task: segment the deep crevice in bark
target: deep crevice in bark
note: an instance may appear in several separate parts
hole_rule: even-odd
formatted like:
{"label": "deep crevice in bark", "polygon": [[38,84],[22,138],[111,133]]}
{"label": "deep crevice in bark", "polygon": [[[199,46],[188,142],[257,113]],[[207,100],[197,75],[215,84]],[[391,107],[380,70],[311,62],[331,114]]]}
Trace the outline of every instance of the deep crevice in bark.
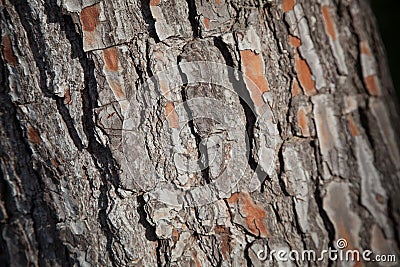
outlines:
{"label": "deep crevice in bark", "polygon": [[[328,234],[329,242],[328,244],[330,248],[334,249],[335,233],[335,229],[328,215],[324,209],[323,206],[323,201],[320,188],[318,184],[319,182],[317,178],[317,182],[315,184],[314,198],[315,198],[319,213],[323,221],[325,229],[327,230]],[[329,258],[328,266],[332,266],[333,265],[333,261]]]}
{"label": "deep crevice in bark", "polygon": [[285,174],[285,168],[284,164],[283,151],[284,143],[282,143],[279,149],[278,154],[279,166],[279,170],[278,175],[279,183],[282,193],[286,196],[290,196],[289,192],[287,191],[286,186],[281,176]]}
{"label": "deep crevice in bark", "polygon": [[195,0],[184,0],[187,2],[188,6],[188,18],[191,25],[192,30],[194,39],[195,38],[201,38],[201,30],[198,19],[198,15],[196,5]]}
{"label": "deep crevice in bark", "polygon": [[[5,209],[6,214],[0,213],[0,262],[2,262],[8,266],[10,265],[10,257],[8,249],[4,238],[3,237],[4,230],[6,225],[9,224],[11,211],[8,203],[12,201],[12,197],[10,185],[6,181],[3,173],[5,173],[5,165],[4,167],[1,161],[0,162],[1,171],[0,176],[0,200]],[[3,57],[0,57],[0,123],[3,124],[2,116],[5,111],[2,107],[6,107],[6,103],[8,99],[6,94],[7,82],[6,67],[3,61]],[[0,157],[6,159],[7,156],[1,142],[0,145]],[[2,35],[2,31],[0,27],[0,35]]]}
{"label": "deep crevice in bark", "polygon": [[167,267],[171,265],[171,261],[170,263],[171,257],[171,248],[169,247],[168,240],[162,239],[159,240],[158,249],[159,253],[157,261],[158,259],[158,266],[163,267],[167,266]]}
{"label": "deep crevice in bark", "polygon": [[229,81],[232,83],[234,89],[238,95],[240,103],[245,115],[246,123],[246,133],[248,157],[248,163],[250,167],[257,175],[261,183],[267,178],[267,174],[259,168],[257,161],[253,156],[254,144],[255,141],[254,136],[254,132],[257,119],[254,113],[254,107],[250,107],[249,104],[252,105],[252,102],[249,93],[246,88],[243,77],[243,73],[240,71],[240,67],[238,73],[239,79],[236,79],[234,71],[236,69],[234,63],[233,58],[230,52],[228,45],[220,38],[214,37],[213,40],[215,45],[221,53],[225,61],[225,64],[230,67],[228,70]]}
{"label": "deep crevice in bark", "polygon": [[[5,130],[2,134],[6,138],[10,140],[14,140],[8,150],[8,157],[14,157],[16,163],[15,170],[19,175],[21,192],[26,200],[26,204],[29,209],[26,213],[22,213],[21,207],[14,201],[16,197],[11,197],[11,192],[6,192],[5,196],[10,195],[9,200],[5,199],[5,205],[8,209],[9,220],[19,223],[18,219],[23,217],[32,219],[35,238],[38,244],[39,264],[44,266],[48,264],[48,260],[61,266],[72,266],[74,261],[68,248],[63,244],[56,226],[58,222],[56,211],[45,198],[44,184],[39,174],[33,167],[32,156],[32,152],[21,130],[23,128],[18,119],[17,114],[17,108],[8,93],[9,85],[6,78],[9,74],[1,57],[0,59],[1,71],[2,77],[0,93],[0,123],[3,124],[0,128]],[[16,257],[20,259],[25,257],[21,255],[8,255],[9,259]],[[0,228],[3,229],[3,224],[2,222]],[[24,253],[23,248],[21,248],[21,253]],[[18,240],[19,236],[14,238]],[[8,168],[3,166],[2,169]],[[5,186],[3,189],[8,190]]]}
{"label": "deep crevice in bark", "polygon": [[157,241],[158,239],[157,235],[156,234],[156,227],[150,224],[147,219],[147,212],[145,211],[145,207],[146,203],[144,199],[143,195],[138,195],[137,198],[138,208],[137,206],[137,211],[140,217],[138,222],[145,228],[145,236],[147,240],[152,241]]}
{"label": "deep crevice in bark", "polygon": [[208,158],[206,157],[205,156],[206,162],[202,162],[201,158],[201,154],[202,152],[206,155],[206,150],[203,146],[202,141],[202,139],[200,135],[195,129],[192,112],[191,111],[187,103],[188,99],[186,94],[186,90],[188,82],[186,74],[183,72],[179,65],[181,61],[181,57],[178,57],[178,62],[177,60],[178,68],[179,72],[182,79],[183,84],[181,90],[181,95],[183,103],[184,108],[189,118],[192,118],[187,123],[191,132],[191,133],[195,138],[197,150],[197,156],[199,164],[199,166],[201,169],[202,177],[207,184],[211,183],[210,172],[210,170],[208,164]]}
{"label": "deep crevice in bark", "polygon": [[[32,11],[29,4],[26,0],[19,0],[12,3],[19,16],[20,21],[27,34],[29,44],[36,64],[39,70],[40,81],[39,82],[40,88],[44,96],[55,100],[58,111],[66,125],[71,138],[74,144],[80,151],[83,149],[83,145],[78,133],[74,125],[74,122],[68,110],[63,103],[63,99],[53,94],[51,90],[53,85],[50,82],[50,88],[48,88],[48,75],[52,80],[54,76],[51,64],[47,58],[46,53],[46,42],[40,28],[40,22],[32,17]],[[48,15],[51,20],[54,16],[50,11]],[[6,10],[4,13],[7,14]]]}
{"label": "deep crevice in bark", "polygon": [[141,11],[142,13],[143,18],[148,25],[148,30],[149,36],[153,38],[157,44],[160,40],[157,34],[155,27],[155,20],[152,15],[150,7],[150,0],[140,0]]}
{"label": "deep crevice in bark", "polygon": [[246,262],[246,266],[249,267],[255,266],[252,263],[252,261],[249,255],[249,250],[253,244],[254,242],[255,241],[248,243],[247,243],[244,249],[244,258]]}
{"label": "deep crevice in bark", "polygon": [[361,125],[364,130],[366,136],[370,145],[371,145],[372,149],[374,149],[375,145],[374,139],[372,135],[371,136],[372,130],[370,126],[370,121],[368,111],[361,107],[359,107],[358,111]]}

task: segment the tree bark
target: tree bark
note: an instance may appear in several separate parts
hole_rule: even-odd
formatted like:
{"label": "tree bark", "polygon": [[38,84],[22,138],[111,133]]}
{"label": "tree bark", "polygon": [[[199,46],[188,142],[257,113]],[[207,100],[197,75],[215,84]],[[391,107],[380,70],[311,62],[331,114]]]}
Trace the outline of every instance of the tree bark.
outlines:
{"label": "tree bark", "polygon": [[[282,263],[274,259],[260,260],[259,252],[283,249],[300,251],[338,248],[337,240],[343,238],[347,241],[346,249],[371,250],[376,254],[399,254],[400,188],[399,119],[396,99],[375,19],[365,0],[260,1],[144,0],[138,1],[60,0],[2,0],[1,5],[0,149],[1,161],[0,184],[0,262],[12,266],[352,266],[354,262],[296,260]],[[357,266],[377,266],[361,260]]]}

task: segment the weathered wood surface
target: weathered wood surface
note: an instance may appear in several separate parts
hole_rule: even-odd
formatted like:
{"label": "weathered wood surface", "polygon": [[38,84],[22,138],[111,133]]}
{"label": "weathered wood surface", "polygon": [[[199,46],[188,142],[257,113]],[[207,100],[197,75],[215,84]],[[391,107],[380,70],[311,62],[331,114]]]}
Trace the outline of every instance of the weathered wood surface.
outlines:
{"label": "weathered wood surface", "polygon": [[[270,249],[321,250],[335,245],[336,239],[345,238],[349,243],[349,248],[370,249],[378,253],[399,253],[400,191],[399,116],[383,49],[373,16],[366,2],[361,0],[264,1],[140,0],[59,0],[2,0],[1,5],[0,150],[1,159],[0,186],[0,261],[11,266],[260,266],[276,266],[278,262],[262,262],[257,257],[257,252],[266,246]],[[298,262],[293,265],[328,266],[325,262]],[[185,169],[185,158],[195,167]],[[215,154],[215,161],[207,162]],[[208,117],[200,118],[203,111]]]}

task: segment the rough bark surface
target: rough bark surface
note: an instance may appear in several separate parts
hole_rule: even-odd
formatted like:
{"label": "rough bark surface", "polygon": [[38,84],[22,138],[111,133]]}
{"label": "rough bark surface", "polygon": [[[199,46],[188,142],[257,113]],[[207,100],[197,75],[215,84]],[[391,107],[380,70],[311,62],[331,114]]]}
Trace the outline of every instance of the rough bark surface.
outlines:
{"label": "rough bark surface", "polygon": [[[399,255],[400,189],[399,119],[394,92],[374,18],[365,0],[260,1],[136,0],[2,0],[1,6],[0,148],[0,265],[29,266],[278,266],[278,261],[260,261],[256,253],[262,249],[322,250],[334,246],[337,239],[346,238],[349,248],[370,249],[377,253]],[[194,170],[180,168],[172,151],[178,146],[184,158],[196,165]],[[347,263],[325,262],[292,262],[292,266],[351,266]],[[210,98],[201,111],[192,104],[199,97]],[[208,110],[216,111],[218,122],[199,116]],[[157,75],[172,66],[177,66],[168,76]],[[215,82],[211,84],[195,82],[212,76]],[[181,121],[190,116],[194,118],[184,128]],[[201,62],[217,62],[217,75],[213,66]],[[217,84],[223,80],[233,91]],[[207,162],[210,155],[217,155],[215,162]],[[358,266],[370,266],[360,261]]]}

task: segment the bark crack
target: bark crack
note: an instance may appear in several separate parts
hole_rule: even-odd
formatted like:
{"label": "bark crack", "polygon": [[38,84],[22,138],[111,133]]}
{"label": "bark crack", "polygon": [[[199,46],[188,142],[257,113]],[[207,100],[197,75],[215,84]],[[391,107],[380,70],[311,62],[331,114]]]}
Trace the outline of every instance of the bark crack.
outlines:
{"label": "bark crack", "polygon": [[[74,261],[68,248],[63,244],[56,226],[58,222],[56,211],[45,198],[45,188],[44,183],[39,173],[42,166],[39,162],[37,166],[38,170],[34,170],[33,163],[32,152],[21,130],[24,127],[19,123],[17,106],[13,103],[8,91],[10,88],[6,78],[9,74],[1,56],[0,59],[1,76],[0,103],[0,134],[2,138],[12,140],[11,146],[5,147],[1,144],[1,151],[4,151],[5,155],[1,155],[2,159],[5,156],[11,160],[1,161],[1,169],[9,171],[10,177],[17,176],[15,180],[6,180],[2,174],[0,182],[0,186],[5,192],[4,196],[10,196],[10,199],[4,198],[8,218],[13,221],[15,225],[19,224],[21,231],[27,231],[26,225],[21,222],[22,218],[32,221],[34,234],[34,240],[28,240],[33,243],[37,242],[37,247],[31,247],[26,244],[26,247],[21,246],[19,251],[13,250],[14,255],[8,255],[6,259],[11,260],[10,256],[19,260],[25,259],[28,263],[25,252],[32,254],[36,254],[40,265],[48,265],[50,262],[62,265],[63,263],[72,266]],[[20,188],[20,198],[25,199],[24,203],[19,203],[15,200],[10,188],[5,185],[9,185],[13,183]],[[13,240],[19,240],[20,237],[14,236],[17,232],[12,231],[7,233],[13,235]],[[15,162],[15,166],[8,166],[7,162],[12,163],[11,158]],[[4,229],[5,224],[2,220],[0,223],[0,229]],[[8,250],[6,242],[2,243],[6,248],[5,252]],[[1,240],[6,233],[2,231]],[[19,252],[19,256],[14,254]],[[30,250],[38,250],[35,252]]]}
{"label": "bark crack", "polygon": [[[244,99],[250,100],[251,98],[248,91],[246,90],[246,86],[243,77],[240,66],[238,67],[235,66],[234,61],[232,55],[228,46],[221,38],[215,37],[213,38],[214,44],[221,53],[225,61],[225,64],[230,67],[228,70],[229,81],[232,83],[234,89],[239,97],[239,101],[245,116],[246,122],[246,135],[247,143],[248,159],[248,163],[250,167],[257,175],[261,183],[267,178],[267,174],[258,167],[258,163],[253,154],[255,139],[254,135],[254,131],[257,119],[253,111],[255,106],[250,107],[248,103]],[[237,80],[233,69],[238,69],[239,78]]]}
{"label": "bark crack", "polygon": [[201,28],[199,24],[198,17],[197,9],[196,5],[195,0],[186,0],[186,1],[188,5],[188,17],[193,33],[193,37],[196,38],[202,38],[201,35]]}

